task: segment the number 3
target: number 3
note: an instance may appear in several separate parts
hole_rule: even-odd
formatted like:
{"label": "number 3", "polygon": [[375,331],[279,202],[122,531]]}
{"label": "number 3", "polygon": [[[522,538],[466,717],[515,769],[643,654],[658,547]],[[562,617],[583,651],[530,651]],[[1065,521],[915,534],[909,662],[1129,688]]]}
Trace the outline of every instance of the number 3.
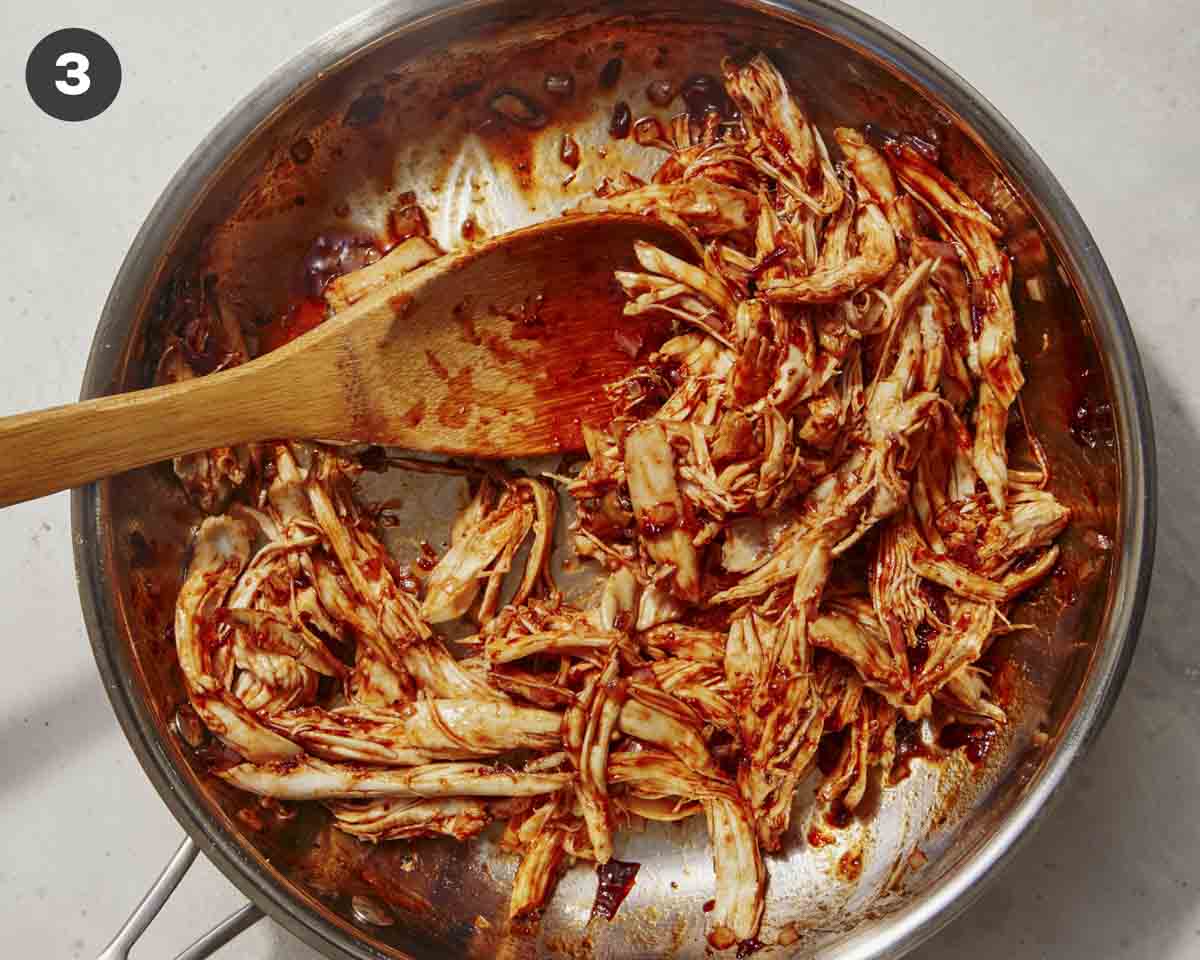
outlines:
{"label": "number 3", "polygon": [[90,89],[91,79],[87,72],[90,65],[88,58],[82,53],[68,52],[60,55],[54,64],[59,67],[67,67],[65,79],[56,80],[55,85],[59,92],[65,95],[72,96],[82,95]]}

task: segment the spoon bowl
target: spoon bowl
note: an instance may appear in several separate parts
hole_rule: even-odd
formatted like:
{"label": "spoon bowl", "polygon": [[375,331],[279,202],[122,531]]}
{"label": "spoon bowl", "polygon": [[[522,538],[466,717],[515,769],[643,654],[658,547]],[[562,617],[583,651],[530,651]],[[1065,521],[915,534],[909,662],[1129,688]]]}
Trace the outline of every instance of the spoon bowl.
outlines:
{"label": "spoon bowl", "polygon": [[661,341],[664,331],[645,317],[627,317],[613,271],[636,268],[635,242],[649,242],[678,257],[694,256],[692,242],[679,230],[653,218],[624,214],[582,214],[549,220],[446,255],[402,275],[387,278],[321,325],[275,351],[234,368],[187,381],[0,419],[0,507],[182,454],[266,439],[310,438],[338,442],[366,442],[424,451],[498,459],[581,449],[583,423],[605,421],[612,411],[602,386],[618,378]]}

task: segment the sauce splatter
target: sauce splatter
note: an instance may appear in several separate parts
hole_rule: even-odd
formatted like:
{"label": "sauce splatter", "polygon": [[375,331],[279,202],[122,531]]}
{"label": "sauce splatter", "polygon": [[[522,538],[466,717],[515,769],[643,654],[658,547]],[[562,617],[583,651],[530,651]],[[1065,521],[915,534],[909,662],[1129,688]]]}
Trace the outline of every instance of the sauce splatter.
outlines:
{"label": "sauce splatter", "polygon": [[912,672],[919,675],[927,661],[930,650],[930,642],[936,631],[928,622],[924,621],[917,626],[915,633],[915,641],[908,647],[907,656]]}
{"label": "sauce splatter", "polygon": [[578,168],[580,160],[580,149],[577,141],[569,134],[564,134],[561,141],[559,154],[562,162],[572,169]]}
{"label": "sauce splatter", "polygon": [[913,760],[931,758],[931,750],[922,737],[920,724],[901,719],[896,723],[896,752],[890,779],[893,784],[901,782],[911,774],[911,765]]}
{"label": "sauce splatter", "polygon": [[614,918],[621,904],[634,885],[641,864],[634,862],[625,862],[613,859],[597,867],[598,887],[592,911],[592,917],[599,915],[610,921]]}
{"label": "sauce splatter", "polygon": [[437,564],[439,558],[437,552],[428,542],[423,540],[419,543],[420,554],[416,561],[417,566],[426,571],[432,570]]}
{"label": "sauce splatter", "polygon": [[439,378],[443,380],[449,380],[449,373],[445,366],[432,351],[427,349],[425,353],[428,365]]}
{"label": "sauce splatter", "polygon": [[542,418],[537,427],[539,435],[549,434],[563,450],[582,447],[582,424],[605,423],[611,416],[611,403],[605,395],[603,385],[623,377],[633,365],[661,346],[670,333],[670,324],[622,314],[624,296],[610,277],[598,276],[571,290],[548,291],[545,297],[500,314],[508,320],[507,328],[494,335],[481,331],[491,354],[501,363],[522,366],[535,395]]}
{"label": "sauce splatter", "polygon": [[828,825],[836,829],[844,829],[852,822],[853,816],[852,812],[845,806],[843,802],[839,799],[832,804],[825,814],[825,820]]}
{"label": "sauce splatter", "polygon": [[438,419],[445,425],[455,427],[465,425],[469,417],[471,409],[480,401],[487,400],[473,389],[472,372],[469,367],[465,367],[447,380],[447,398],[438,408]]}
{"label": "sauce splatter", "polygon": [[423,421],[426,410],[426,405],[424,400],[422,399],[409,408],[401,418],[401,422],[405,425],[409,427],[415,428]]}
{"label": "sauce splatter", "polygon": [[957,723],[951,723],[942,728],[938,740],[938,745],[947,750],[963,749],[971,763],[978,766],[985,761],[995,744],[998,737],[998,732],[995,726]]}
{"label": "sauce splatter", "polygon": [[447,428],[456,429],[465,426],[470,419],[470,406],[457,395],[451,394],[437,406],[436,415],[439,423]]}
{"label": "sauce splatter", "polygon": [[835,837],[821,830],[818,825],[813,825],[807,833],[807,841],[810,847],[817,848],[834,844],[837,841]]}
{"label": "sauce splatter", "polygon": [[378,260],[380,256],[380,251],[374,239],[360,234],[332,231],[317,235],[302,262],[304,293],[309,297],[320,298],[329,282],[336,278],[364,267]]}
{"label": "sauce splatter", "polygon": [[628,102],[621,100],[614,105],[612,116],[610,120],[609,129],[610,136],[616,139],[624,139],[628,137],[632,121],[632,115]]}
{"label": "sauce splatter", "polygon": [[861,851],[857,850],[851,850],[843,854],[838,863],[838,873],[846,882],[855,883],[862,874],[863,860]]}
{"label": "sauce splatter", "polygon": [[622,70],[623,62],[620,57],[614,57],[606,62],[602,68],[599,75],[599,83],[602,88],[606,89],[610,89],[616,86]]}

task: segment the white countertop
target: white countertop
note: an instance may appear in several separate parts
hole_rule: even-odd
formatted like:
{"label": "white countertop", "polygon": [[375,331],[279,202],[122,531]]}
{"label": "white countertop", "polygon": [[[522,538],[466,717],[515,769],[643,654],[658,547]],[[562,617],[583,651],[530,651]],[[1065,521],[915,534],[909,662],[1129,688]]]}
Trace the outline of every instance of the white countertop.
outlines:
{"label": "white countertop", "polygon": [[[1149,380],[1158,433],[1162,499],[1157,572],[1139,652],[1115,714],[1053,815],[975,907],[916,954],[924,960],[1146,957],[1179,960],[1200,956],[1200,757],[1195,733],[1200,717],[1200,623],[1200,414],[1200,285],[1189,286],[1200,262],[1200,12],[1185,0],[1011,0],[870,0],[861,5],[926,46],[969,79],[1015,123],[1056,173],[1088,222],[1116,278],[1135,328]],[[162,187],[208,129],[274,66],[363,6],[362,0],[207,0],[203,3],[126,0],[106,6],[74,0],[6,4],[0,20],[0,277],[0,415],[75,400],[98,312],[128,244]],[[0,511],[0,617],[11,666],[0,674],[0,939],[5,957],[95,957],[183,837],[126,746],[98,680],[80,615],[72,568],[67,495]],[[23,65],[34,44],[55,28],[92,27],[113,42],[124,64],[124,85],[113,107],[95,120],[75,126],[52,120],[36,110],[25,91]],[[134,952],[134,957],[169,957],[243,902],[232,886],[202,858]],[[311,960],[317,955],[270,922],[262,922],[218,955],[225,958]]]}

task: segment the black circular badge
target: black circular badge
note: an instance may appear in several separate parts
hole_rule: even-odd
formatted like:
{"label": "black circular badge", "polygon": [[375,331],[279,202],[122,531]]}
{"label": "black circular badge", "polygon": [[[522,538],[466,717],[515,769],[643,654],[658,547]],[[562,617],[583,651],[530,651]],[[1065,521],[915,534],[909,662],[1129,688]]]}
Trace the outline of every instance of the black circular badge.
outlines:
{"label": "black circular badge", "polygon": [[119,91],[122,73],[120,61],[113,47],[99,34],[83,28],[68,28],[54,31],[39,42],[29,56],[26,67],[26,82],[30,95],[39,108],[49,115],[60,120],[74,122],[95,118],[110,106]]}

